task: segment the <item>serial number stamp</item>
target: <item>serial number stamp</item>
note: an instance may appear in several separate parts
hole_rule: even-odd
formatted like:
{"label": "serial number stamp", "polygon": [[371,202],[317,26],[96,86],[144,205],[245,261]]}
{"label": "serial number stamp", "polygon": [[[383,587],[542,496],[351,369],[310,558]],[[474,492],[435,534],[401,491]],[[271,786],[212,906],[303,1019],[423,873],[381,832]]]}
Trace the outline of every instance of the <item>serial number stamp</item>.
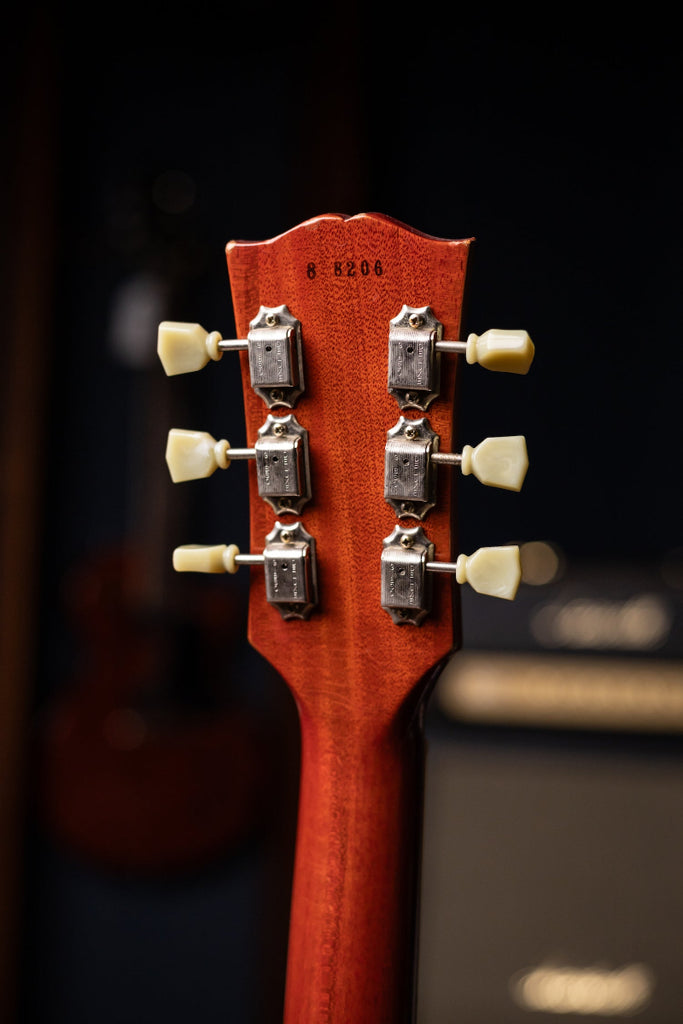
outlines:
{"label": "serial number stamp", "polygon": [[360,259],[362,260],[349,259],[345,260],[331,261],[329,263],[311,262],[307,264],[306,274],[310,280],[314,280],[320,276],[329,277],[359,277],[363,278],[372,276],[379,277],[384,275],[385,269],[380,259],[374,260]]}

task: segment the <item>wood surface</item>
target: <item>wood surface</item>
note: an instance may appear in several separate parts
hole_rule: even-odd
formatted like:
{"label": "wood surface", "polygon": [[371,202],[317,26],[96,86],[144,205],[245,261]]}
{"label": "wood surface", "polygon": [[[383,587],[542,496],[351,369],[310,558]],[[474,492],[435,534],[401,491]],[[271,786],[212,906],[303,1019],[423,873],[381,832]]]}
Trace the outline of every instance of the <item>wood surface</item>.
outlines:
{"label": "wood surface", "polygon": [[[285,1024],[395,1024],[412,1020],[414,1003],[415,943],[423,768],[421,710],[438,669],[459,639],[459,603],[451,577],[436,577],[432,613],[420,627],[395,624],[380,605],[380,559],[383,542],[397,522],[383,495],[385,434],[402,414],[387,388],[388,323],[404,306],[431,306],[450,339],[458,339],[469,241],[452,241],[423,235],[385,216],[370,214],[350,217],[334,214],[315,218],[267,242],[230,242],[227,257],[238,337],[245,337],[259,307],[286,304],[302,326],[306,389],[293,411],[310,435],[313,498],[300,517],[280,516],[282,523],[300,518],[317,543],[319,603],[308,621],[286,621],[266,602],[263,572],[251,571],[249,641],[282,674],[296,699],[301,724],[302,767],[287,974]],[[441,560],[456,554],[453,473],[440,470],[437,505],[423,525]],[[445,452],[454,449],[456,357],[442,358],[442,392],[427,414]],[[250,550],[261,552],[276,517],[257,493],[255,466],[250,467]],[[246,354],[242,354],[247,444],[252,447],[269,409],[251,389]],[[417,410],[404,412],[410,419],[424,415]]]}

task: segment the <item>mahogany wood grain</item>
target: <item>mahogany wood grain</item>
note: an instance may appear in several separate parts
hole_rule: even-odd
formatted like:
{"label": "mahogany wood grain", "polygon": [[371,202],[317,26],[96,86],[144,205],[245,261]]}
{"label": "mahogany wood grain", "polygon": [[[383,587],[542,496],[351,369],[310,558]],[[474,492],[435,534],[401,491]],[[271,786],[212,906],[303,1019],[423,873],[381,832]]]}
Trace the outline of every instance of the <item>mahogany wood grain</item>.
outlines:
{"label": "mahogany wood grain", "polygon": [[[421,627],[395,625],[380,605],[380,558],[383,542],[397,522],[383,495],[385,434],[402,414],[387,388],[388,324],[404,305],[431,306],[449,338],[458,338],[469,240],[451,241],[427,236],[376,213],[349,217],[334,214],[315,218],[274,239],[260,243],[230,242],[227,255],[238,337],[244,337],[259,307],[286,304],[302,325],[306,389],[293,411],[310,435],[313,498],[300,517],[279,516],[282,522],[300,518],[317,543],[319,604],[308,621],[285,621],[266,603],[263,573],[251,572],[249,641],[281,673],[293,692],[299,710],[302,738],[302,768],[287,977],[285,1024],[396,1024],[412,1020],[423,764],[421,710],[439,666],[458,643],[459,609],[456,589],[448,576],[435,579],[433,612]],[[423,525],[440,559],[450,559],[455,536],[452,473],[439,473],[438,503]],[[456,358],[443,358],[441,394],[427,416],[445,451],[453,450]],[[276,519],[269,506],[258,497],[254,466],[250,467],[250,550],[261,551]],[[269,410],[251,388],[246,354],[242,358],[247,444],[253,445]]]}

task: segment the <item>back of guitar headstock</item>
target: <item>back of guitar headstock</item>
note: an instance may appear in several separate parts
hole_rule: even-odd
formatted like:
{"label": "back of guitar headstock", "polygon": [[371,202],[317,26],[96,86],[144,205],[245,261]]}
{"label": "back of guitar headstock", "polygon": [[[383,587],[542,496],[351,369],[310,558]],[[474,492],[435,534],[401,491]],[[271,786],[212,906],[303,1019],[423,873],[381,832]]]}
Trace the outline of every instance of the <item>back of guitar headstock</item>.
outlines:
{"label": "back of guitar headstock", "polygon": [[322,215],[266,242],[230,242],[227,257],[239,341],[228,342],[197,327],[191,342],[182,338],[183,325],[161,325],[159,350],[168,373],[193,369],[231,349],[241,350],[247,449],[236,450],[197,432],[173,431],[167,458],[175,480],[206,474],[236,458],[250,458],[250,555],[240,554],[234,546],[178,549],[176,568],[218,571],[252,565],[248,640],[287,680],[303,711],[323,702],[334,713],[360,709],[378,721],[389,720],[457,645],[460,631],[456,579],[498,596],[512,597],[520,577],[517,549],[484,549],[469,559],[457,555],[453,468],[475,473],[483,482],[518,489],[527,464],[523,438],[499,438],[455,453],[456,375],[462,357],[492,368],[526,373],[534,350],[525,332],[491,332],[459,342],[461,313],[470,240],[447,240],[426,236],[382,215]]}

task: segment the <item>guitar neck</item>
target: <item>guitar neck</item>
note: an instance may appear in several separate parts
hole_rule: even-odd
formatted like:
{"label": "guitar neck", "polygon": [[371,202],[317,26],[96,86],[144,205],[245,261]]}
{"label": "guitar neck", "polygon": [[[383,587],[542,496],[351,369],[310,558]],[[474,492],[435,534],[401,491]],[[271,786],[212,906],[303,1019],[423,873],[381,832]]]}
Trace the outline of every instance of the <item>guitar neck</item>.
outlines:
{"label": "guitar neck", "polygon": [[423,785],[423,739],[419,715],[379,727],[353,715],[338,721],[324,721],[302,714],[302,770],[287,974],[285,1024],[342,1022],[408,1024],[413,1018],[417,904]]}

